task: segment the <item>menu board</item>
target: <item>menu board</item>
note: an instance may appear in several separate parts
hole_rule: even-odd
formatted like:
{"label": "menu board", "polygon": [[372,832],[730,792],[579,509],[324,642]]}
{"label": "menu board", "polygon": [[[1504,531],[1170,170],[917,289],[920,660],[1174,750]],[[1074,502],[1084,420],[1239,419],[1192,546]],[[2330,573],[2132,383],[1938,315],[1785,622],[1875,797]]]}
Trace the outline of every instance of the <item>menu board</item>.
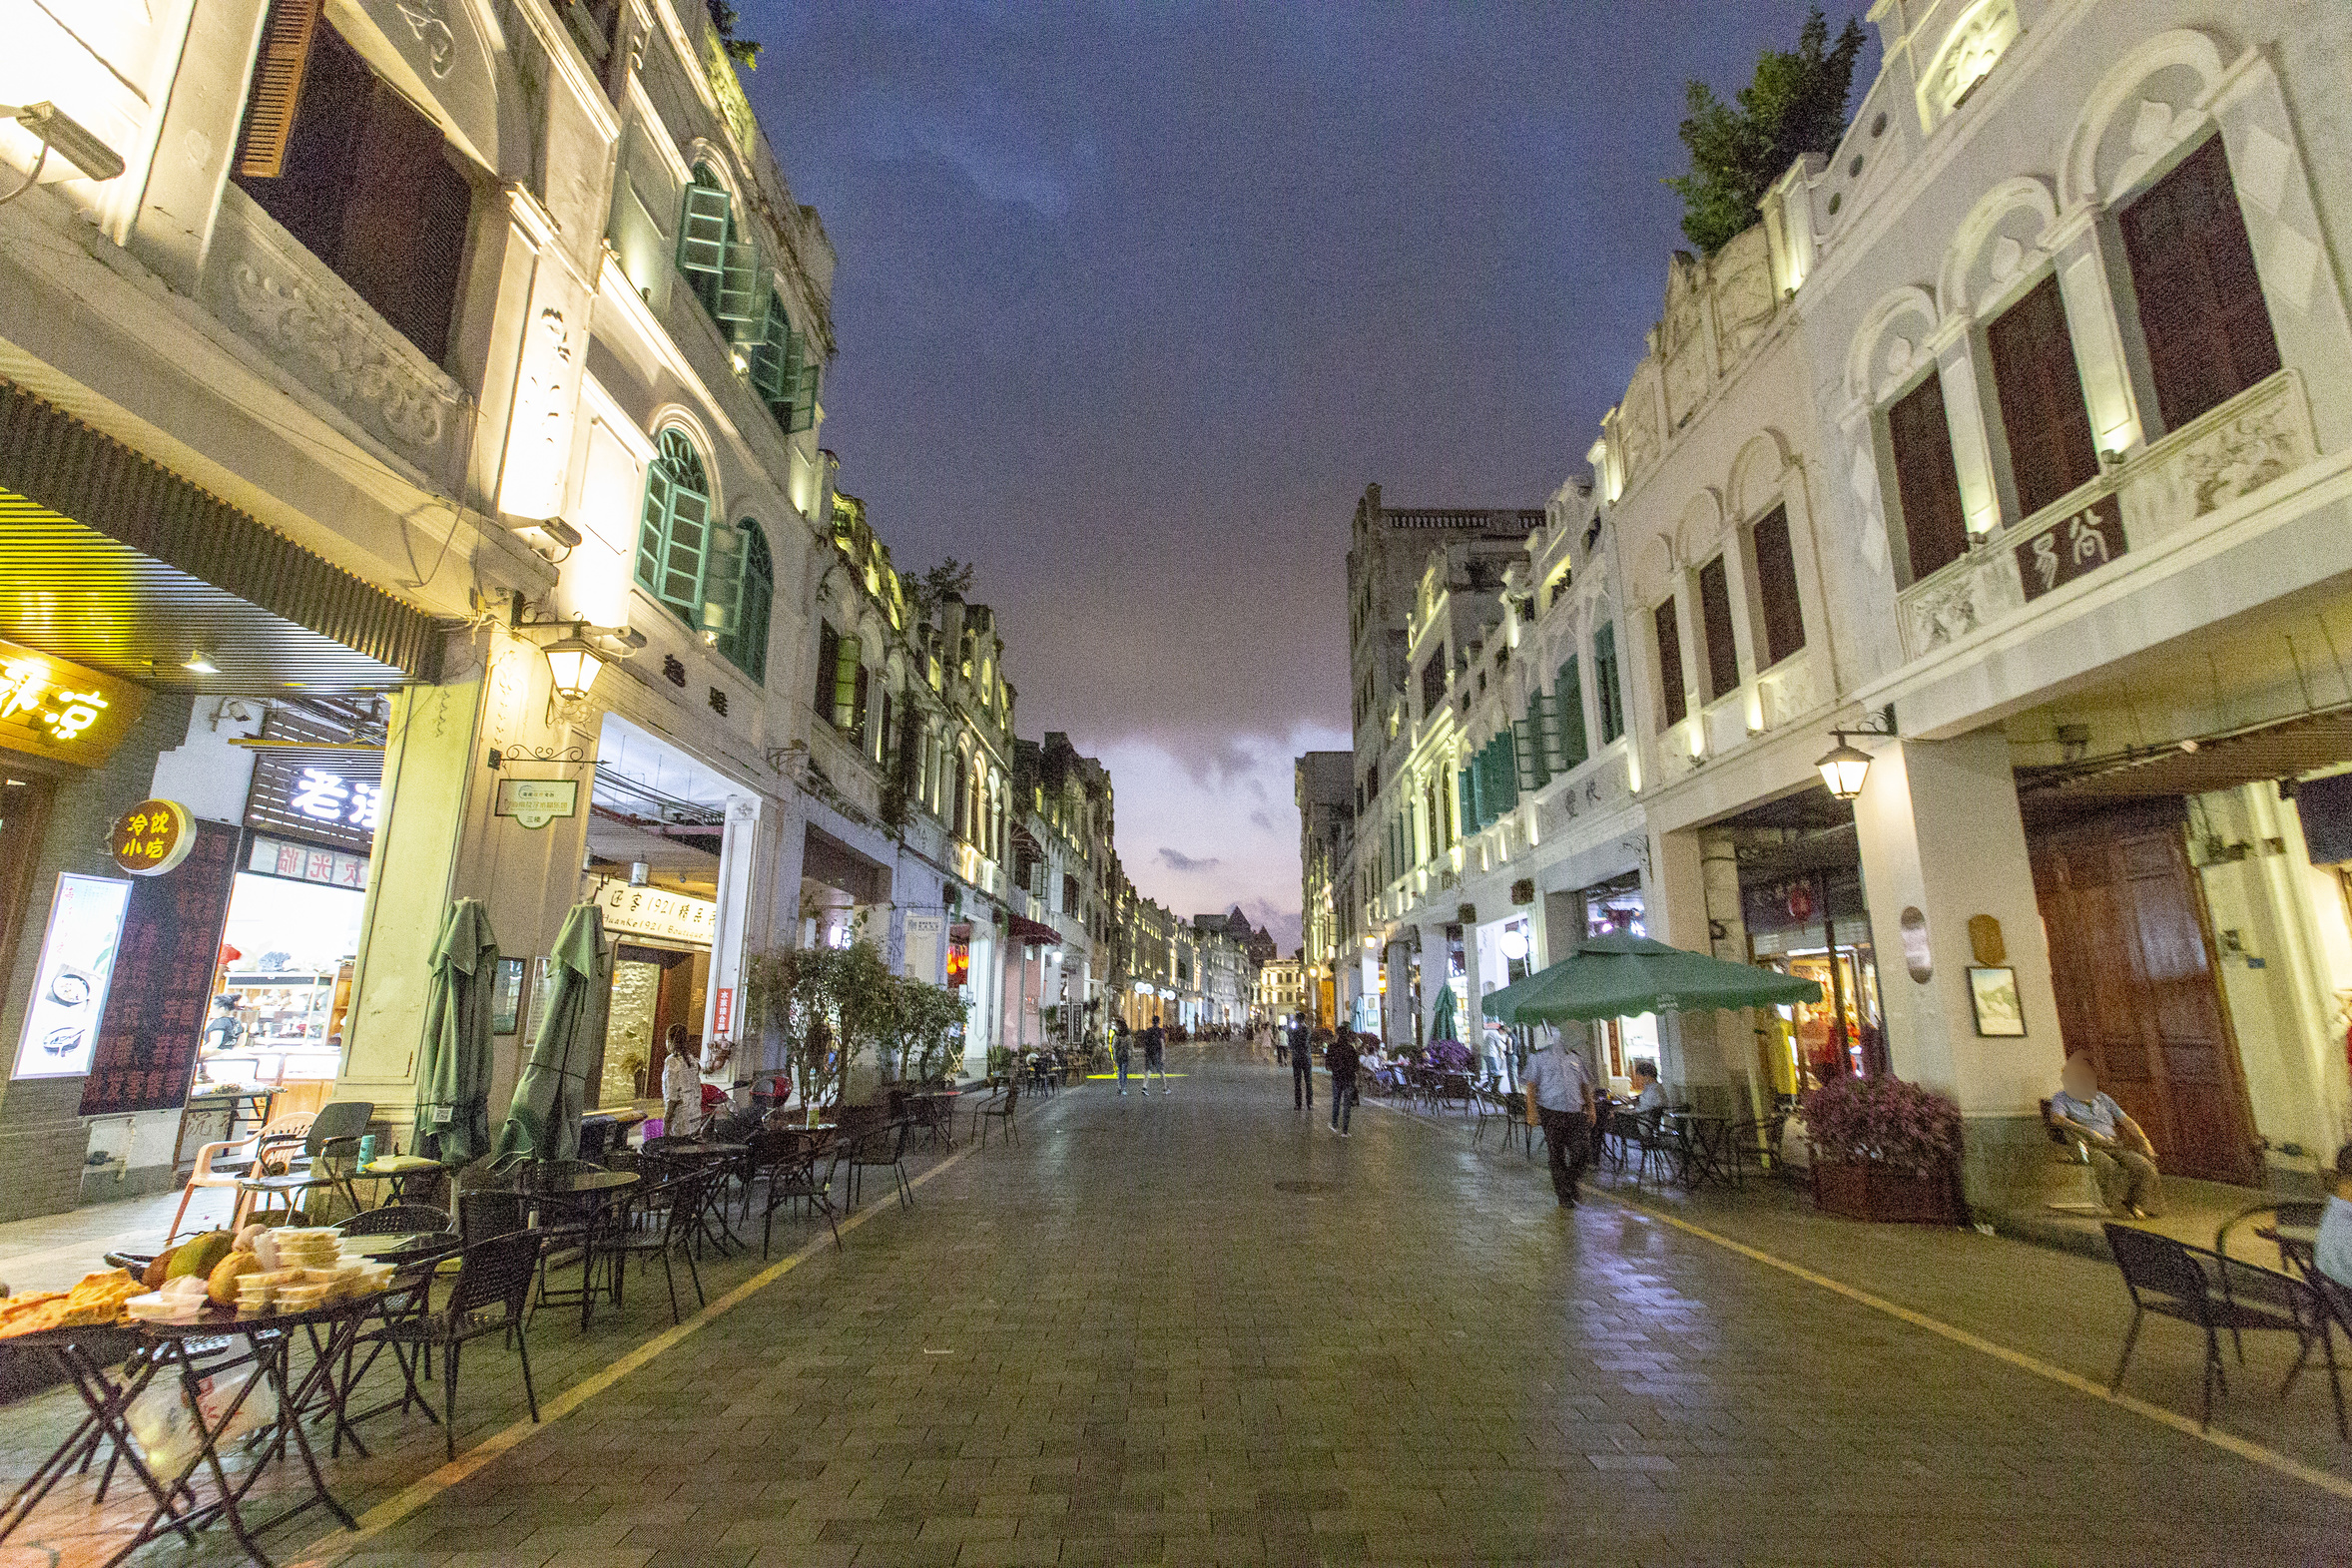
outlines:
{"label": "menu board", "polygon": [[131,885],[110,991],[78,1112],[82,1117],[179,1108],[185,1103],[193,1077],[237,865],[238,829],[219,822],[199,821],[195,845],[182,865],[166,875],[139,879]]}

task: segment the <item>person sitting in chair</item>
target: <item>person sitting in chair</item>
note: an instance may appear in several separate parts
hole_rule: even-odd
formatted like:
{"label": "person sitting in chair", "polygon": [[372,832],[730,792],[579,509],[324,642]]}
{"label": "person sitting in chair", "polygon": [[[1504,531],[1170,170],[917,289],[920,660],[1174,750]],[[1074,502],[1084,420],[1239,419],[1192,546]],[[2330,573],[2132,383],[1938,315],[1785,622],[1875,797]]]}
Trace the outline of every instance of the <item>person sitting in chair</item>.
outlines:
{"label": "person sitting in chair", "polygon": [[[2136,1219],[2149,1219],[2161,1212],[2159,1176],[2153,1146],[2143,1131],[2111,1097],[2098,1088],[2096,1070],[2086,1052],[2068,1056],[2062,1072],[2062,1090],[2051,1099],[2052,1115],[2086,1143],[2089,1161],[2102,1196],[2108,1207]],[[2125,1190],[2119,1204],[2115,1192],[2119,1186]]]}
{"label": "person sitting in chair", "polygon": [[2352,1291],[2352,1143],[2347,1143],[2336,1156],[2330,1193],[2323,1210],[2315,1244],[2314,1261],[2320,1275],[2347,1291]]}
{"label": "person sitting in chair", "polygon": [[1658,1069],[1654,1061],[1637,1060],[1632,1067],[1632,1079],[1637,1091],[1635,1103],[1636,1112],[1650,1121],[1653,1126],[1667,1109],[1667,1099],[1659,1080]]}

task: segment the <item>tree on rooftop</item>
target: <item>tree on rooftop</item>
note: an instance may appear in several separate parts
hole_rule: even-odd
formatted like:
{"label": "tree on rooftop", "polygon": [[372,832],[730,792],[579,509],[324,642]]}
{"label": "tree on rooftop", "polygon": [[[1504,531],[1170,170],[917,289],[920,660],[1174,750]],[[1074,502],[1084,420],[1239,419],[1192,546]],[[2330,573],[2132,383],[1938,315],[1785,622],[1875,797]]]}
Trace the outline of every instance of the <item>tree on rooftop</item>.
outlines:
{"label": "tree on rooftop", "polygon": [[908,583],[907,591],[919,621],[928,621],[948,598],[967,598],[974,583],[974,565],[949,556],[934,564]]}
{"label": "tree on rooftop", "polygon": [[1683,234],[1704,253],[1711,254],[1756,222],[1758,205],[1768,188],[1803,154],[1833,154],[1847,122],[1847,99],[1866,34],[1857,20],[1849,18],[1833,45],[1821,6],[1815,5],[1804,22],[1795,51],[1765,50],[1759,58],[1752,83],[1738,92],[1735,105],[1722,102],[1703,81],[1689,81],[1679,135],[1690,156],[1691,173],[1664,181],[1684,200]]}

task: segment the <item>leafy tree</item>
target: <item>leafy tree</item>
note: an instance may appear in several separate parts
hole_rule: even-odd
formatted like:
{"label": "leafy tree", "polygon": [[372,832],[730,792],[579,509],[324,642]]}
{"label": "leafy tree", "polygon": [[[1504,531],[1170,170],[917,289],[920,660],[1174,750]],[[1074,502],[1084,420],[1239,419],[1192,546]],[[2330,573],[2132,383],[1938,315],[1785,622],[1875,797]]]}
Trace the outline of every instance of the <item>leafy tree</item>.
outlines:
{"label": "leafy tree", "polygon": [[738,37],[736,31],[741,21],[733,5],[726,0],[706,0],[706,5],[724,50],[732,61],[747,69],[756,69],[762,46],[761,41]]}
{"label": "leafy tree", "polygon": [[1758,205],[1770,185],[1804,154],[1831,155],[1843,133],[1854,69],[1866,39],[1860,22],[1850,17],[1833,45],[1821,6],[1812,7],[1793,52],[1765,50],[1759,58],[1752,83],[1739,91],[1735,105],[1721,102],[1704,82],[1689,81],[1679,136],[1690,155],[1691,173],[1665,180],[1684,200],[1683,234],[1704,253],[1711,254],[1756,222]]}
{"label": "leafy tree", "polygon": [[975,567],[949,555],[909,581],[907,592],[918,620],[928,621],[948,597],[967,598],[973,586]]}

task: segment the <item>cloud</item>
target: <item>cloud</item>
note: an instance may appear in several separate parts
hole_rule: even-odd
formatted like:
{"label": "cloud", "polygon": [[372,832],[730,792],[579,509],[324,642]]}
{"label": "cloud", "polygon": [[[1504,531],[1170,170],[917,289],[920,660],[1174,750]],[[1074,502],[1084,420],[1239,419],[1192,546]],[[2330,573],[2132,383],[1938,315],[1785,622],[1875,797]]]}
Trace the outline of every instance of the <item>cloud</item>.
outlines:
{"label": "cloud", "polygon": [[1162,846],[1158,851],[1158,858],[1171,869],[1180,872],[1203,872],[1217,869],[1223,862],[1220,857],[1209,857],[1197,858],[1186,855],[1171,847]]}

